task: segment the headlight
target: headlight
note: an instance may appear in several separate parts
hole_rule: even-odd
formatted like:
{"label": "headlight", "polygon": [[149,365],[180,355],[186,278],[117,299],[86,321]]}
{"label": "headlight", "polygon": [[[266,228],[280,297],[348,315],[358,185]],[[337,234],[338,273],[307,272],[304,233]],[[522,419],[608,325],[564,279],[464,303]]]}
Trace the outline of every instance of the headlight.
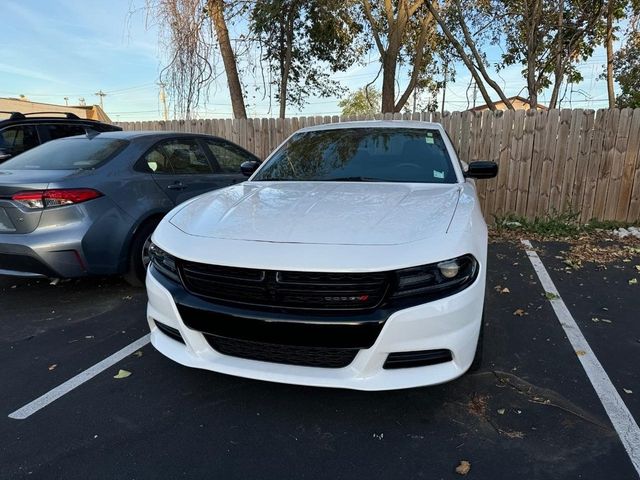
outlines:
{"label": "headlight", "polygon": [[392,299],[416,296],[437,297],[443,297],[457,292],[465,288],[473,282],[477,276],[478,266],[476,259],[471,255],[466,255],[437,263],[399,270],[395,272],[397,281],[395,291],[392,295]]}
{"label": "headlight", "polygon": [[174,257],[169,254],[156,245],[151,243],[149,250],[149,254],[151,262],[158,271],[167,277],[179,283],[180,279]]}

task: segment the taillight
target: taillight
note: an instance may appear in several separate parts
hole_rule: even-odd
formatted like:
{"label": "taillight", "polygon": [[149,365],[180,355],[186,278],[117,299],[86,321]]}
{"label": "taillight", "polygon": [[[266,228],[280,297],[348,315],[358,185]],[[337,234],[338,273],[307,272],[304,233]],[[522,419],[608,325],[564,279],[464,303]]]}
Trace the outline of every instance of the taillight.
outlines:
{"label": "taillight", "polygon": [[85,188],[77,188],[75,189],[57,189],[19,192],[11,196],[13,200],[30,209],[36,209],[49,208],[80,203],[102,196],[102,194],[96,190]]}

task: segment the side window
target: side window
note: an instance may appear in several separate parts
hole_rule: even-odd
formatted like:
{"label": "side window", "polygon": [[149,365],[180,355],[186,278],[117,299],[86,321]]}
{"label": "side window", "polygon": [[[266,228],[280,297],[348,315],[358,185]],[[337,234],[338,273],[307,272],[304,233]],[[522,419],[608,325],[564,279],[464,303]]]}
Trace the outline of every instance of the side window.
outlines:
{"label": "side window", "polygon": [[35,126],[26,125],[24,126],[19,126],[9,127],[1,131],[0,132],[0,154],[16,155],[39,145],[39,142]]}
{"label": "side window", "polygon": [[72,136],[85,134],[85,130],[82,125],[72,124],[52,124],[47,126],[48,131],[51,140]]}
{"label": "side window", "polygon": [[206,143],[211,153],[213,154],[219,165],[222,173],[241,173],[240,165],[247,160],[254,160],[240,151],[241,150],[236,150],[233,146],[207,140]]}
{"label": "side window", "polygon": [[145,161],[150,170],[156,173],[193,174],[205,174],[212,173],[212,169],[204,152],[195,139],[188,139],[186,140],[174,140],[167,142],[163,142],[148,153],[145,157]]}

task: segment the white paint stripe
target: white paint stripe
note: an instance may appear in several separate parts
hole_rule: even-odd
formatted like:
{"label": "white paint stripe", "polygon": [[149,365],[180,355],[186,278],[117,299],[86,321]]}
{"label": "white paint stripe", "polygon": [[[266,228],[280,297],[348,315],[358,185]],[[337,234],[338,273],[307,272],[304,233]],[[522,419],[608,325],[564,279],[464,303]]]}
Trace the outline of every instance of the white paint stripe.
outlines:
{"label": "white paint stripe", "polygon": [[147,334],[86,370],[75,376],[9,415],[9,418],[23,420],[82,384],[86,382],[131,354],[148,344],[151,336]]}
{"label": "white paint stripe", "polygon": [[623,444],[638,474],[640,475],[640,428],[612,383],[606,372],[598,360],[567,307],[539,257],[528,240],[521,240],[525,246],[528,257],[545,291],[554,294],[555,298],[549,299],[552,307],[579,360],[583,367]]}

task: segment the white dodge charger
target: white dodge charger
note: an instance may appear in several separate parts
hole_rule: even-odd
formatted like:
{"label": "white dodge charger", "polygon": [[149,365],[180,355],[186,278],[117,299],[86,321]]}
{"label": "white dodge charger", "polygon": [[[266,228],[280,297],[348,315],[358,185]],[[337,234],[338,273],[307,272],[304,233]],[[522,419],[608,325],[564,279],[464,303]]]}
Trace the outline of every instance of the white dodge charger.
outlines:
{"label": "white dodge charger", "polygon": [[165,216],[153,235],[146,284],[151,342],[159,352],[184,365],[250,378],[295,384],[365,390],[387,390],[437,384],[451,380],[480,364],[487,253],[487,231],[472,178],[490,178],[498,173],[495,162],[461,163],[441,124],[403,121],[332,124],[298,130],[262,163],[246,162],[241,168],[250,178],[245,183],[204,194],[180,205]]}

